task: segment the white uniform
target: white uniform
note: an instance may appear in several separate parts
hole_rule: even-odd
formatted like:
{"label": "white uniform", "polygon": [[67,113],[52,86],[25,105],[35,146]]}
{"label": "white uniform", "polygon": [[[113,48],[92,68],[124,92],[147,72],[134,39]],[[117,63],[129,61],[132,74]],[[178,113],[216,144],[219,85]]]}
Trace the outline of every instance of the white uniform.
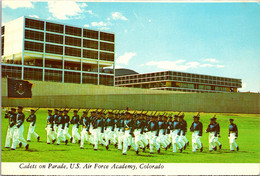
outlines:
{"label": "white uniform", "polygon": [[57,130],[57,144],[60,144],[60,141],[65,141],[66,139],[64,135],[64,134],[63,130],[65,129],[62,129],[63,124],[59,124],[57,128],[58,132]]}
{"label": "white uniform", "polygon": [[123,141],[123,149],[122,153],[126,154],[127,152],[128,146],[132,146],[136,152],[138,149],[135,143],[135,141],[131,134],[130,133],[131,130],[129,128],[127,131],[126,129],[124,134]]}
{"label": "white uniform", "polygon": [[177,152],[177,147],[180,149],[182,149],[182,146],[179,142],[179,137],[178,132],[179,134],[180,129],[175,129],[173,130],[172,131],[172,141],[173,151],[174,153]]}
{"label": "white uniform", "polygon": [[51,124],[47,124],[47,127],[45,129],[47,133],[47,141],[48,145],[51,141],[55,140],[54,131],[52,131],[52,129]]}
{"label": "white uniform", "polygon": [[201,149],[202,148],[202,144],[200,138],[202,137],[200,136],[199,135],[199,131],[194,131],[192,134],[192,151],[195,152],[196,152],[197,147],[198,148]]}
{"label": "white uniform", "polygon": [[8,116],[7,116],[9,119],[9,123],[6,135],[5,146],[6,148],[10,148],[11,146],[11,141],[13,138],[14,131],[15,127],[15,122],[16,114],[8,114]]}

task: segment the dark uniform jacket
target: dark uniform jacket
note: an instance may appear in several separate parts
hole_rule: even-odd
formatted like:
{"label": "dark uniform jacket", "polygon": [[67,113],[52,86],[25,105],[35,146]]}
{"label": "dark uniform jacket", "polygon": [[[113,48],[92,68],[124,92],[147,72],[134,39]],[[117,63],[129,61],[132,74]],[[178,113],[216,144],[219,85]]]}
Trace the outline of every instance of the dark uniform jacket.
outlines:
{"label": "dark uniform jacket", "polygon": [[126,118],[124,121],[124,127],[123,132],[125,132],[125,130],[130,130],[130,134],[133,134],[134,128],[134,121],[131,119],[127,120]]}
{"label": "dark uniform jacket", "polygon": [[68,123],[66,125],[67,128],[69,128],[70,117],[67,115],[62,116],[64,117],[64,123]]}
{"label": "dark uniform jacket", "polygon": [[179,130],[179,131],[177,135],[180,135],[181,129],[181,123],[178,121],[172,121],[172,123],[170,127],[171,130]]}
{"label": "dark uniform jacket", "polygon": [[187,122],[184,120],[180,121],[179,120],[180,126],[180,128],[183,133],[181,134],[186,135],[187,129]]}
{"label": "dark uniform jacket", "polygon": [[217,137],[218,133],[216,124],[212,123],[214,124],[209,124],[206,130],[206,132],[215,132],[214,136]]}
{"label": "dark uniform jacket", "polygon": [[143,120],[135,120],[134,123],[134,128],[137,129],[141,129],[140,135],[141,134],[143,134],[145,127],[146,122]]}
{"label": "dark uniform jacket", "polygon": [[53,123],[56,124],[57,124],[58,119],[59,115],[58,114],[54,114],[53,117]]}
{"label": "dark uniform jacket", "polygon": [[170,132],[173,121],[168,121],[167,124],[167,134],[170,134]]}
{"label": "dark uniform jacket", "polygon": [[55,124],[60,125],[61,124],[62,125],[62,129],[66,128],[65,127],[65,125],[64,116],[60,115],[58,115],[57,120],[56,119]]}
{"label": "dark uniform jacket", "polygon": [[159,128],[158,121],[150,121],[147,126],[148,131],[157,131],[156,136],[160,135],[159,134]]}
{"label": "dark uniform jacket", "polygon": [[203,126],[201,122],[195,123],[194,121],[191,125],[190,130],[191,132],[198,131],[199,131],[199,134],[197,135],[202,136],[202,132]]}
{"label": "dark uniform jacket", "polygon": [[114,131],[115,125],[115,119],[111,117],[111,118],[104,119],[104,121],[105,119],[104,124],[106,130],[108,126],[112,126],[112,131]]}
{"label": "dark uniform jacket", "polygon": [[229,137],[231,132],[236,133],[236,137],[238,137],[238,132],[237,125],[235,124],[230,124],[229,127]]}
{"label": "dark uniform jacket", "polygon": [[30,116],[26,118],[27,123],[28,122],[32,122],[32,126],[34,126],[36,122],[36,115],[34,114],[30,115],[28,115]]}
{"label": "dark uniform jacket", "polygon": [[220,128],[219,123],[215,122],[216,126],[217,135],[221,134],[220,133]]}
{"label": "dark uniform jacket", "polygon": [[51,129],[52,127],[53,129],[54,121],[53,115],[49,115],[47,118],[47,125],[51,125]]}
{"label": "dark uniform jacket", "polygon": [[16,124],[17,128],[20,128],[21,125],[23,125],[25,117],[25,115],[21,112],[22,113],[18,113],[16,117],[17,126]]}
{"label": "dark uniform jacket", "polygon": [[5,118],[9,118],[9,127],[13,127],[16,123],[16,118],[17,114],[10,111],[10,112],[5,114]]}
{"label": "dark uniform jacket", "polygon": [[161,121],[158,122],[158,127],[160,131],[161,129],[164,130],[163,134],[165,135],[167,130],[167,126],[168,128],[167,122]]}
{"label": "dark uniform jacket", "polygon": [[86,117],[82,117],[82,121],[81,119],[82,124],[82,128],[83,128],[87,131],[89,131],[91,121],[90,118]]}
{"label": "dark uniform jacket", "polygon": [[77,124],[77,129],[79,126],[79,115],[76,115],[72,117],[70,121],[71,124]]}
{"label": "dark uniform jacket", "polygon": [[97,127],[101,127],[101,133],[105,132],[104,131],[104,122],[103,118],[99,117],[101,118],[94,118],[92,122],[93,128],[94,129],[99,128]]}
{"label": "dark uniform jacket", "polygon": [[118,121],[116,123],[117,128],[122,129],[124,126],[124,120],[125,119],[122,118],[118,119]]}

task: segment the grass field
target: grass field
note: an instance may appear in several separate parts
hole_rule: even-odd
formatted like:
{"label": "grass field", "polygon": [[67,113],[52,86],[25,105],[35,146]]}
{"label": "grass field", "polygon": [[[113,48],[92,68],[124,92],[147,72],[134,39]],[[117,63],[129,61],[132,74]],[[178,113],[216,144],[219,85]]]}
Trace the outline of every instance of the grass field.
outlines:
{"label": "grass field", "polygon": [[[203,135],[201,139],[204,146],[204,151],[193,153],[190,146],[182,153],[172,153],[172,147],[166,151],[162,150],[160,154],[149,154],[149,149],[144,152],[140,152],[138,156],[135,153],[132,148],[126,155],[124,155],[112,145],[108,151],[104,147],[100,146],[98,151],[94,151],[92,145],[86,144],[84,149],[80,149],[78,144],[68,143],[68,146],[61,142],[61,145],[46,145],[46,132],[45,130],[47,113],[47,109],[41,109],[37,112],[36,131],[41,136],[41,141],[37,143],[37,139],[33,138],[28,151],[25,151],[24,147],[20,148],[19,147],[14,151],[4,148],[8,123],[8,119],[4,119],[4,113],[2,110],[2,126],[1,130],[2,134],[1,142],[2,156],[2,162],[124,162],[131,163],[129,162],[140,163],[259,163],[260,159],[260,115],[252,114],[217,114],[217,121],[219,122],[221,130],[219,140],[222,144],[222,149],[212,152],[208,152],[208,133],[204,132],[209,122],[209,119],[215,114],[207,113],[201,113],[201,120],[203,124]],[[229,152],[228,133],[229,118],[233,118],[238,127],[239,135],[237,141],[241,151],[235,152]],[[192,116],[197,113],[185,113],[185,119],[187,122],[189,128],[192,121]],[[29,122],[24,122],[24,137],[26,140],[29,124]],[[191,144],[191,132],[187,132],[187,137]],[[30,113],[29,111],[24,111],[27,118]],[[72,111],[68,114],[72,117]],[[82,110],[80,110],[80,115],[82,114]],[[71,126],[69,131],[71,134]]]}

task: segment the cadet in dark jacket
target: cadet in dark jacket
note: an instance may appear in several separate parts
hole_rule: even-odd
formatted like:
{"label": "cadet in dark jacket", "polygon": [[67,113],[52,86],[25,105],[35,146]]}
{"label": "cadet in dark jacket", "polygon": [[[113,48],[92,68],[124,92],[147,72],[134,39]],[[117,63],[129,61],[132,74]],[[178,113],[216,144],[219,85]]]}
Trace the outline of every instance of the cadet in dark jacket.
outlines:
{"label": "cadet in dark jacket", "polygon": [[157,141],[157,138],[159,134],[159,128],[157,118],[157,116],[153,115],[152,118],[152,120],[148,122],[147,127],[147,132],[149,140],[150,154],[153,154],[153,147],[155,147],[157,151],[157,153],[160,153],[160,145]]}
{"label": "cadet in dark jacket", "polygon": [[181,130],[181,124],[178,120],[178,115],[174,115],[174,119],[171,126],[170,127],[170,128],[172,132],[172,140],[173,152],[176,153],[177,151],[177,147],[180,151],[181,153],[182,151],[182,146],[179,142],[179,138]]}
{"label": "cadet in dark jacket", "polygon": [[145,146],[145,144],[143,140],[144,136],[143,135],[145,127],[146,122],[142,119],[142,114],[138,114],[137,113],[136,118],[132,119],[134,120],[134,132],[133,132],[135,137],[134,139],[136,147],[139,149],[139,147],[144,150],[145,150],[145,148],[147,144]]}
{"label": "cadet in dark jacket", "polygon": [[238,152],[239,150],[239,148],[236,142],[234,141],[237,139],[238,135],[238,130],[237,125],[233,123],[234,119],[230,119],[229,122],[230,120],[229,131],[229,136],[230,150],[233,151],[236,149]]}
{"label": "cadet in dark jacket", "polygon": [[216,118],[214,115],[213,119],[215,126],[216,124],[217,136],[215,138],[215,142],[217,147],[218,145],[220,150],[222,148],[222,144],[220,143],[218,139],[220,136],[220,127],[219,123],[216,122]]}
{"label": "cadet in dark jacket", "polygon": [[89,141],[90,135],[91,135],[90,130],[89,132],[91,122],[90,118],[87,117],[88,112],[87,111],[83,111],[83,114],[81,118],[81,122],[82,128],[81,133],[80,144],[80,148],[83,149],[84,147],[84,143],[85,141]]}
{"label": "cadet in dark jacket", "polygon": [[116,143],[116,141],[114,139],[114,135],[115,121],[113,112],[108,112],[108,114],[107,118],[104,119],[104,126],[105,130],[104,128],[105,139],[106,143],[110,144],[111,142],[114,146]]}
{"label": "cadet in dark jacket", "polygon": [[34,123],[36,123],[36,119],[35,110],[33,109],[31,109],[31,113],[26,119],[27,122],[30,122],[30,124],[27,137],[27,141],[30,142],[31,142],[31,135],[35,136],[36,137],[38,142],[39,142],[40,138],[40,137],[35,131],[36,124]]}
{"label": "cadet in dark jacket", "polygon": [[217,130],[215,122],[214,124],[214,119],[212,118],[211,117],[210,122],[206,130],[207,133],[209,133],[209,151],[212,152],[214,148],[215,152],[217,149],[215,142],[215,136],[216,138],[218,134]]}
{"label": "cadet in dark jacket", "polygon": [[184,113],[179,116],[179,121],[181,125],[181,131],[180,135],[179,142],[181,142],[184,150],[186,149],[186,146],[189,146],[189,142],[186,137],[187,129],[187,123],[185,119],[184,121]]}
{"label": "cadet in dark jacket", "polygon": [[16,110],[15,108],[11,108],[11,111],[8,111],[6,110],[5,118],[8,118],[9,119],[9,123],[7,131],[5,144],[5,148],[10,148],[11,146],[11,140],[13,139],[14,129],[15,131],[16,118],[17,114],[16,113],[15,114]]}
{"label": "cadet in dark jacket", "polygon": [[76,143],[76,140],[80,141],[81,136],[80,135],[78,131],[79,125],[79,115],[77,113],[79,112],[76,110],[73,111],[74,114],[71,119],[70,122],[71,125],[72,123],[72,134],[71,141],[69,142]]}
{"label": "cadet in dark jacket", "polygon": [[54,143],[55,143],[56,140],[54,134],[54,128],[53,124],[54,126],[54,121],[52,113],[52,110],[48,110],[47,123],[45,130],[47,131],[47,144],[50,144],[51,140],[53,144]]}
{"label": "cadet in dark jacket", "polygon": [[64,128],[63,133],[65,138],[69,137],[67,138],[71,139],[69,140],[72,141],[72,138],[68,131],[69,131],[70,118],[68,114],[68,110],[64,110],[63,113],[64,113],[63,118],[64,116]]}
{"label": "cadet in dark jacket", "polygon": [[167,148],[169,149],[171,147],[172,141],[172,132],[171,127],[173,122],[172,119],[174,117],[170,116],[167,118],[169,118],[167,124],[166,136],[167,146],[168,144]]}
{"label": "cadet in dark jacket", "polygon": [[55,137],[57,137],[58,131],[58,124],[57,123],[59,115],[58,112],[59,114],[59,110],[58,109],[54,109],[53,121],[54,125],[53,124],[54,132]]}
{"label": "cadet in dark jacket", "polygon": [[61,144],[60,143],[60,141],[64,141],[67,146],[68,141],[65,137],[64,134],[65,122],[64,120],[63,111],[59,111],[58,117],[56,119],[55,124],[56,124],[58,129],[57,134],[57,145]]}
{"label": "cadet in dark jacket", "polygon": [[166,135],[165,136],[167,129],[167,123],[166,119],[163,115],[159,115],[158,126],[158,134],[157,141],[160,145],[161,146],[166,150],[167,150]]}
{"label": "cadet in dark jacket", "polygon": [[15,150],[17,145],[18,145],[20,141],[24,147],[25,145],[25,149],[28,150],[29,146],[30,145],[26,143],[26,141],[23,136],[24,129],[24,125],[23,125],[25,118],[25,117],[22,111],[24,107],[18,106],[18,112],[16,118],[16,124],[13,137],[13,141],[11,150]]}
{"label": "cadet in dark jacket", "polygon": [[199,148],[201,152],[203,151],[203,147],[200,139],[202,135],[203,126],[201,122],[199,120],[199,116],[193,116],[194,121],[193,122],[191,125],[190,130],[192,133],[192,151],[195,152],[196,152],[197,148]]}
{"label": "cadet in dark jacket", "polygon": [[123,113],[123,112],[119,114],[119,118],[117,122],[116,121],[116,125],[118,129],[118,137],[117,135],[118,141],[118,150],[122,150],[123,146],[122,144],[123,142],[124,131],[124,127],[125,113]]}

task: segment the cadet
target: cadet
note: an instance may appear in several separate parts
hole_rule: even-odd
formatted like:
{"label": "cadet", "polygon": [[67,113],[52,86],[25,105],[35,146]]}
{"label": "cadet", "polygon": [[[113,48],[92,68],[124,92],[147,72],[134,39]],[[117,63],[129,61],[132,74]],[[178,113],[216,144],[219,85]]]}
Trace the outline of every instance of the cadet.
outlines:
{"label": "cadet", "polygon": [[215,152],[217,149],[215,142],[215,138],[218,134],[218,132],[216,128],[216,125],[214,124],[214,120],[212,117],[210,120],[210,124],[208,126],[206,130],[207,133],[209,133],[209,151],[212,152],[214,148]]}
{"label": "cadet", "polygon": [[52,110],[48,110],[47,124],[45,130],[46,128],[47,134],[47,144],[51,144],[50,143],[51,140],[53,145],[54,144],[56,140],[54,134],[54,120],[52,114]]}
{"label": "cadet", "polygon": [[29,146],[30,145],[26,143],[26,141],[23,136],[24,126],[23,124],[24,122],[25,117],[22,111],[23,109],[23,107],[22,106],[18,106],[18,113],[16,117],[16,125],[14,130],[13,141],[11,150],[15,150],[17,145],[20,141],[24,147],[25,145],[25,149],[28,150]]}
{"label": "cadet", "polygon": [[124,132],[124,125],[125,115],[126,114],[122,113],[121,112],[119,120],[117,121],[116,125],[118,129],[118,138],[117,136],[118,140],[118,150],[122,150],[123,146],[122,147]]}
{"label": "cadet", "polygon": [[13,138],[14,131],[16,122],[16,118],[17,114],[16,113],[15,114],[16,110],[15,108],[11,108],[11,111],[9,111],[5,114],[5,118],[9,118],[9,123],[7,133],[6,135],[5,148],[10,148],[11,144],[11,141]]}
{"label": "cadet", "polygon": [[165,136],[167,128],[167,122],[166,118],[162,115],[159,115],[158,127],[159,133],[158,138],[157,136],[157,141],[165,150],[166,151],[167,149],[166,138]]}
{"label": "cadet", "polygon": [[117,126],[117,124],[119,120],[119,112],[117,112],[116,114],[115,112],[115,116],[114,120],[115,126],[114,130],[113,139],[115,142],[115,147],[116,149],[118,144],[118,140],[119,128]]}
{"label": "cadet", "polygon": [[[101,116],[102,114],[102,112],[98,112],[97,115],[97,117],[93,119],[93,135],[94,139],[93,140],[94,146],[94,150],[97,150],[98,148],[98,144],[100,143],[106,146],[107,151],[108,149],[108,144],[104,141],[103,137],[104,129],[104,122]],[[104,114],[105,116],[105,113]]]}
{"label": "cadet", "polygon": [[157,116],[153,115],[152,118],[152,120],[148,122],[147,129],[149,137],[149,144],[150,150],[150,154],[153,154],[153,148],[154,146],[157,150],[157,153],[160,153],[160,145],[157,141],[157,138],[159,134],[159,129],[158,125]]}
{"label": "cadet", "polygon": [[64,128],[63,132],[65,139],[67,136],[70,140],[71,141],[72,141],[72,137],[71,136],[68,132],[69,128],[70,118],[68,115],[68,112],[70,111],[67,110],[62,111],[64,112],[64,117],[63,115],[64,121]]}
{"label": "cadet", "polygon": [[79,115],[77,113],[79,112],[76,110],[73,111],[74,114],[70,121],[70,122],[73,126],[72,127],[72,134],[71,141],[69,142],[76,143],[76,140],[79,140],[79,142],[81,137],[78,131],[79,125]]}
{"label": "cadet", "polygon": [[172,141],[173,151],[174,153],[177,152],[177,146],[179,149],[181,153],[182,151],[182,146],[179,142],[179,138],[181,130],[181,125],[178,120],[178,115],[174,115],[174,119],[171,126],[170,127],[171,131],[172,129]]}
{"label": "cadet", "polygon": [[186,137],[187,127],[187,123],[184,119],[184,112],[183,114],[179,116],[179,121],[181,125],[181,131],[180,135],[179,142],[182,143],[184,151],[186,148],[189,144],[189,142]]}
{"label": "cadet", "polygon": [[136,117],[136,118],[133,119],[134,123],[134,133],[133,131],[135,138],[134,137],[135,141],[135,144],[138,149],[139,147],[140,146],[144,151],[146,146],[144,144],[143,139],[143,135],[142,135],[144,131],[145,125],[145,121],[142,120],[142,114],[138,114]]}
{"label": "cadet", "polygon": [[59,114],[58,116],[59,110],[58,109],[54,109],[53,122],[54,124],[53,128],[54,126],[54,134],[57,138],[58,128],[58,124],[56,123],[58,120]]}
{"label": "cadet", "polygon": [[166,147],[169,148],[171,147],[172,139],[172,132],[171,128],[173,121],[172,120],[172,116],[169,116],[169,119],[167,123],[167,129],[166,134],[167,132],[166,137],[166,141],[168,146]]}
{"label": "cadet", "polygon": [[90,126],[90,122],[91,123],[89,118],[87,116],[88,111],[87,113],[87,111],[83,111],[83,114],[81,120],[82,128],[81,133],[80,148],[83,149],[84,147],[84,142],[85,140],[88,141],[91,134],[89,131]]}
{"label": "cadet", "polygon": [[124,121],[124,132],[123,143],[123,147],[122,154],[125,155],[126,155],[128,147],[130,149],[129,145],[130,147],[131,145],[134,149],[137,155],[139,152],[139,151],[136,145],[135,144],[133,137],[134,137],[133,131],[134,131],[133,114],[131,114],[128,112],[127,111],[126,119]]}
{"label": "cadet", "polygon": [[59,111],[59,113],[57,119],[55,123],[57,126],[58,131],[57,134],[57,145],[60,145],[60,142],[61,140],[65,142],[66,146],[68,142],[69,141],[65,138],[64,134],[63,129],[64,131],[65,125],[64,118],[62,114],[63,114],[63,111]]}
{"label": "cadet", "polygon": [[216,117],[213,117],[214,122],[216,127],[217,132],[217,136],[215,138],[215,142],[217,146],[218,144],[220,150],[222,148],[222,144],[220,143],[218,139],[220,136],[220,128],[219,123],[216,122]]}
{"label": "cadet", "polygon": [[202,131],[203,127],[202,123],[199,120],[199,116],[193,116],[194,121],[193,122],[191,125],[190,130],[192,133],[192,151],[195,152],[196,152],[196,149],[199,148],[201,153],[203,151],[203,147],[200,139],[202,135]]}
{"label": "cadet", "polygon": [[113,143],[115,146],[116,142],[114,139],[114,135],[115,121],[113,115],[114,115],[113,112],[108,112],[108,117],[106,118],[104,118],[105,136],[105,140],[108,145],[111,143]]}
{"label": "cadet", "polygon": [[36,123],[36,119],[35,110],[31,109],[31,113],[26,119],[27,122],[31,122],[29,128],[27,137],[27,141],[30,142],[31,142],[31,135],[34,135],[37,139],[38,143],[40,139],[40,137],[35,131],[36,124],[34,123]]}
{"label": "cadet", "polygon": [[235,147],[238,152],[239,150],[239,148],[236,142],[235,143],[235,138],[236,140],[238,136],[238,132],[237,125],[233,123],[234,119],[229,119],[230,123],[229,128],[229,136],[230,150],[232,151],[236,150],[233,148]]}

